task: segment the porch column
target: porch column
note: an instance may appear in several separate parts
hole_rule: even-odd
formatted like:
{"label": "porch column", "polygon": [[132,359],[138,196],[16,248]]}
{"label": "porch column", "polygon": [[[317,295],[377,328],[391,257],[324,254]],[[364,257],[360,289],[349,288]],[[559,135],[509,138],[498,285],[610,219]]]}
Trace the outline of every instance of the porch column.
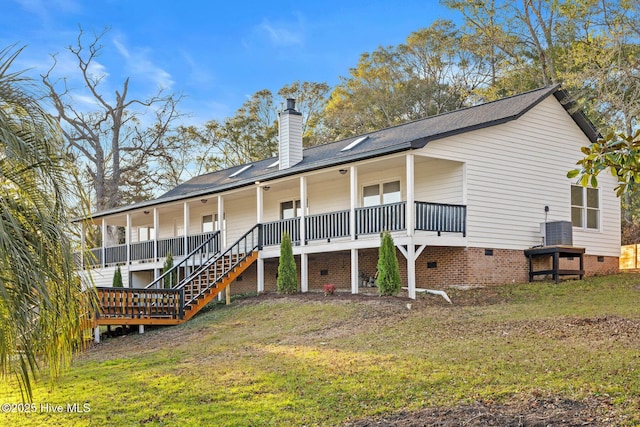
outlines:
{"label": "porch column", "polygon": [[[350,219],[349,217],[350,224],[350,228],[351,240],[357,239],[356,228],[356,217],[355,210],[357,206],[358,187],[357,180],[357,166],[350,166]],[[353,262],[353,251],[352,253],[352,264]],[[357,258],[357,252],[356,254],[356,260]]]}
{"label": "porch column", "polygon": [[101,226],[102,235],[101,256],[102,257],[101,262],[101,267],[105,267],[106,265],[106,255],[107,233],[107,225],[106,220],[103,216]]}
{"label": "porch column", "polygon": [[301,253],[300,257],[301,261],[301,292],[305,293],[308,292],[308,254],[304,253]]}
{"label": "porch column", "polygon": [[221,248],[226,248],[226,230],[224,218],[224,199],[222,195],[219,195],[217,199],[218,213],[218,225],[220,233],[220,244]]}
{"label": "porch column", "polygon": [[125,235],[126,251],[126,258],[127,266],[129,266],[131,262],[131,214],[127,212],[126,219],[126,231]]}
{"label": "porch column", "polygon": [[414,154],[406,154],[406,190],[407,194],[406,199],[406,226],[407,236],[411,237],[414,235],[415,227],[415,197],[414,174]]}
{"label": "porch column", "polygon": [[[154,239],[153,250],[154,260],[158,262],[158,247],[159,225],[159,214],[158,209],[154,206],[153,213],[153,226],[154,232],[153,241]],[[156,278],[158,277],[156,273]],[[151,236],[148,237],[151,238]]]}
{"label": "porch column", "polygon": [[407,245],[407,252],[406,256],[407,266],[407,275],[408,297],[412,299],[416,299],[416,278],[415,274],[416,272],[415,265],[416,255],[415,246],[412,241]]}
{"label": "porch column", "polygon": [[306,222],[305,224],[307,201],[307,180],[305,176],[300,176],[300,202],[301,206],[300,219],[299,229],[300,237],[300,245],[302,246],[306,245]]}
{"label": "porch column", "polygon": [[359,270],[358,253],[358,249],[353,248],[355,249],[351,249],[351,290],[352,294],[357,294],[359,291]]}
{"label": "porch column", "polygon": [[94,329],[94,341],[96,344],[100,343],[100,326],[96,326]]}
{"label": "porch column", "polygon": [[[262,186],[257,186],[256,189],[257,212],[256,217],[256,223],[258,224],[262,223],[263,219],[263,208],[264,190]],[[260,293],[264,292],[264,260],[259,256],[256,261],[257,275],[257,292]]]}
{"label": "porch column", "polygon": [[189,226],[189,206],[187,202],[183,202],[183,226],[184,240],[183,238],[184,246],[184,257],[186,257],[187,256],[189,252],[188,247],[188,234]]}

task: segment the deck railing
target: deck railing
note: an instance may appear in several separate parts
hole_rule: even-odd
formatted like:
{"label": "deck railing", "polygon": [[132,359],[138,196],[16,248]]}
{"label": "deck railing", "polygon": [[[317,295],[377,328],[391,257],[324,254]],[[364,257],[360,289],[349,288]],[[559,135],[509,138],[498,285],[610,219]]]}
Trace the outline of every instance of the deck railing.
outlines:
{"label": "deck railing", "polygon": [[105,319],[138,319],[154,317],[155,318],[178,319],[183,318],[184,294],[183,290],[173,289],[167,289],[160,291],[152,289],[128,288],[98,287],[97,292],[98,300],[100,304],[101,310],[97,317]]}
{"label": "deck railing", "polygon": [[401,202],[397,203],[360,208],[355,209],[356,217],[356,235],[373,234],[378,234],[384,231],[400,231],[406,229],[406,202]]}
{"label": "deck railing", "polygon": [[[415,222],[415,230],[442,233],[462,233],[466,238],[466,205],[432,203],[416,201],[414,206]],[[406,202],[395,203],[355,209],[355,236],[377,234],[385,230],[392,231],[407,230]],[[348,238],[351,234],[350,210],[344,210],[305,216],[305,242],[323,240],[330,241],[335,238]],[[180,236],[152,241],[137,242],[130,245],[129,261],[140,261],[162,259],[170,252],[173,256],[182,257],[185,252],[185,236]],[[288,232],[294,244],[300,244],[300,217],[263,223],[263,246],[280,245],[283,232]],[[110,265],[127,262],[127,249],[125,244],[111,247],[92,249],[85,259],[85,265],[90,267]],[[221,250],[219,231],[187,236],[187,247],[189,254],[197,248],[203,253],[215,253]],[[201,245],[206,241],[206,246]]]}
{"label": "deck railing", "polygon": [[300,217],[293,218],[265,223],[263,224],[264,242],[264,246],[279,245],[281,242],[282,233],[287,232],[291,239],[292,243],[300,243]]}
{"label": "deck railing", "polygon": [[462,205],[442,204],[419,202],[415,203],[416,224],[415,229],[418,230],[438,232],[438,235],[443,232],[462,233],[466,238],[466,206]]}
{"label": "deck railing", "polygon": [[315,240],[325,240],[329,241],[333,238],[346,237],[350,236],[350,223],[349,219],[350,213],[349,209],[325,214],[310,215],[305,218],[305,225],[306,239],[310,241]]}

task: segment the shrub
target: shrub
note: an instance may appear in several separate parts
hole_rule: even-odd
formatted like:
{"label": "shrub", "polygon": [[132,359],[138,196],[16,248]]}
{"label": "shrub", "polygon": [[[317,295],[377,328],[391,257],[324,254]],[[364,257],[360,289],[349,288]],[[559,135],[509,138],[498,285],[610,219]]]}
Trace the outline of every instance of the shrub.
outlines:
{"label": "shrub", "polygon": [[[177,285],[177,272],[173,271],[172,273],[164,277],[163,281],[163,285],[165,289],[169,289]],[[162,272],[163,274],[167,272],[172,269],[174,265],[172,256],[171,252],[168,252],[167,256],[164,263]]]}
{"label": "shrub", "polygon": [[392,236],[389,231],[384,231],[381,235],[381,245],[379,249],[379,257],[377,267],[378,271],[377,284],[379,295],[384,296],[393,295],[397,295],[401,288],[401,281],[395,247]]}
{"label": "shrub", "polygon": [[278,293],[287,294],[295,293],[298,291],[297,270],[293,253],[291,240],[288,233],[284,232],[282,235],[282,240],[280,250],[280,255],[278,268],[277,287]]}
{"label": "shrub", "polygon": [[336,289],[336,286],[333,284],[325,284],[323,287],[324,296],[333,295]]}
{"label": "shrub", "polygon": [[121,270],[120,266],[118,266],[114,274],[112,285],[115,288],[123,288],[123,282]]}

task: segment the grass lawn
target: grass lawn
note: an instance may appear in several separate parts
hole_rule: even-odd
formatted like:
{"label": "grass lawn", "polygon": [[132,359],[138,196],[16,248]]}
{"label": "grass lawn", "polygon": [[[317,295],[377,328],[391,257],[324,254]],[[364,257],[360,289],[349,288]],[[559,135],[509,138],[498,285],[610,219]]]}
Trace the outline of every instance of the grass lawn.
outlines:
{"label": "grass lawn", "polygon": [[[0,425],[41,426],[174,426],[193,425],[240,426],[253,425],[367,425],[360,420],[378,420],[405,414],[408,418],[427,410],[446,410],[453,417],[457,409],[480,405],[484,408],[531,408],[555,402],[568,402],[587,411],[594,425],[637,425],[640,421],[640,275],[622,275],[559,283],[522,284],[471,290],[447,290],[454,304],[450,305],[440,297],[422,295],[408,307],[409,299],[340,295],[325,297],[320,294],[285,297],[264,295],[234,301],[231,306],[215,305],[186,324],[105,340],[79,356],[51,390],[45,377],[34,388],[35,413],[0,413]],[[20,393],[10,379],[0,386],[0,403],[19,403]]]}

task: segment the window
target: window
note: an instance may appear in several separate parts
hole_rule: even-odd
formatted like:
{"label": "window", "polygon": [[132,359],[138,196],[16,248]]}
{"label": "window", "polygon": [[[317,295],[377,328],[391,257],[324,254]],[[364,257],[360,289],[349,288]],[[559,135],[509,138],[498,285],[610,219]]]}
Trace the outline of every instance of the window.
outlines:
{"label": "window", "polygon": [[155,229],[152,227],[139,227],[138,230],[138,241],[141,242],[155,239]]}
{"label": "window", "polygon": [[[300,206],[300,200],[293,201],[282,202],[280,205],[280,219],[288,219],[297,217],[301,215]],[[295,205],[295,211],[294,208],[294,203]]]}
{"label": "window", "polygon": [[596,188],[586,188],[581,186],[571,185],[571,208],[572,226],[587,229],[599,229],[600,214],[599,199],[599,190]]}
{"label": "window", "polygon": [[204,215],[202,218],[202,233],[205,233],[214,231],[214,224],[213,215]]}
{"label": "window", "polygon": [[363,207],[369,207],[383,204],[387,204],[401,202],[400,181],[394,181],[385,183],[366,186],[363,187]]}

